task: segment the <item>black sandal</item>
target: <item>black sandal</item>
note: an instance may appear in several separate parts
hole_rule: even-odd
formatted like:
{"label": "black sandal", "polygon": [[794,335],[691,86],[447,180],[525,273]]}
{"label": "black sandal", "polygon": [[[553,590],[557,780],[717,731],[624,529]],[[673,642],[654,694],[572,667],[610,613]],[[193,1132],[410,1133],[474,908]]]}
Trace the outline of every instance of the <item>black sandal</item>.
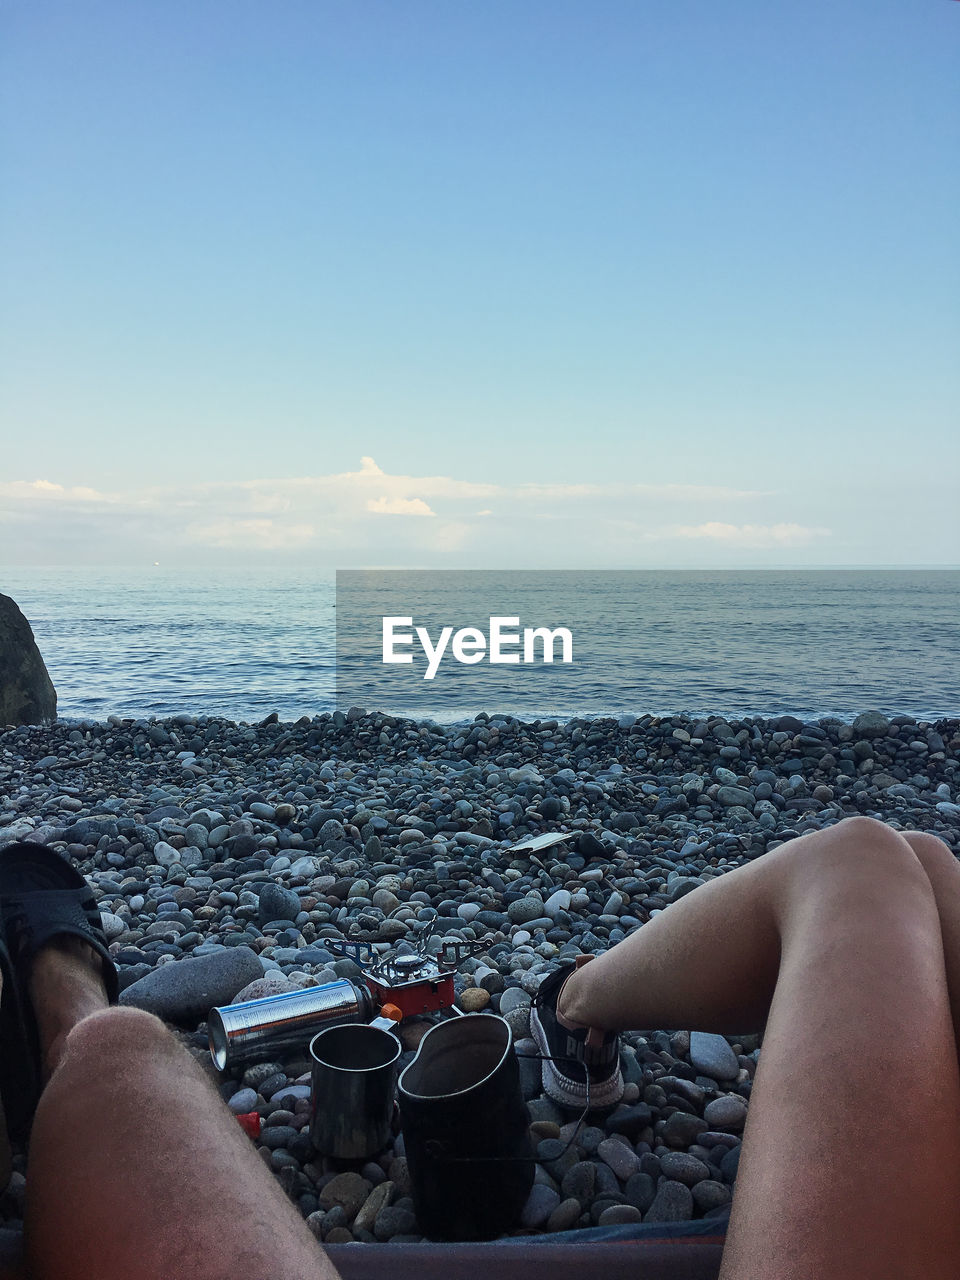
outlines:
{"label": "black sandal", "polygon": [[2,928],[2,949],[0,953],[4,981],[0,1015],[11,1041],[0,1039],[0,1088],[10,1136],[15,1141],[26,1140],[42,1087],[42,1063],[38,1027],[29,994],[29,980],[34,956],[60,934],[75,935],[87,943],[102,959],[104,984],[110,1005],[118,1003],[119,985],[117,970],[108,949],[95,896],[87,881],[68,860],[42,845],[16,842],[0,849],[0,924]]}
{"label": "black sandal", "polygon": [[0,999],[0,1100],[4,1113],[4,1123],[0,1125],[0,1190],[8,1184],[11,1167],[9,1140],[22,1140],[19,1132],[14,1134],[18,1126],[14,1118],[23,1113],[24,1105],[21,1099],[34,1099],[39,1096],[39,1081],[24,1019],[16,977],[5,941],[0,933],[0,973],[2,977],[2,995]]}

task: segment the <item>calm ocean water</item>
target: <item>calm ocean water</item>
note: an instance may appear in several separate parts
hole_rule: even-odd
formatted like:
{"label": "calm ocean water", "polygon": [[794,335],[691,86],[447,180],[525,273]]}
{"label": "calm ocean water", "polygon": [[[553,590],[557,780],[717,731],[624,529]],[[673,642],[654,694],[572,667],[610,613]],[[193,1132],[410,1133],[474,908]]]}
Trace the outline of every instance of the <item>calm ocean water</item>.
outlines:
{"label": "calm ocean water", "polygon": [[[747,715],[851,716],[867,708],[931,719],[960,715],[960,571],[663,572],[572,574],[578,609],[611,620],[602,670],[563,690],[551,679],[532,679],[498,706],[467,682],[425,690],[419,713],[444,721],[471,717],[479,710],[512,712],[525,718],[634,712]],[[186,711],[252,722],[276,710],[284,720],[332,709],[335,704],[335,592],[333,576],[291,572],[55,569],[0,569],[0,591],[13,596],[30,621],[55,686],[62,717],[102,719],[111,714],[160,716]],[[377,708],[377,685],[370,681],[362,705]]]}

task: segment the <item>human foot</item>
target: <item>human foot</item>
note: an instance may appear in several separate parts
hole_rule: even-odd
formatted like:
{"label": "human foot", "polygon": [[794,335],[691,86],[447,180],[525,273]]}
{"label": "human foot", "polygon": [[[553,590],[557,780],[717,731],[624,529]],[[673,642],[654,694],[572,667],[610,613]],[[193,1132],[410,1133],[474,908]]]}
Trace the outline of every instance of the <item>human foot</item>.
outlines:
{"label": "human foot", "polygon": [[0,918],[2,925],[0,956],[8,986],[2,1001],[3,1026],[0,1038],[0,1088],[10,1133],[15,1141],[26,1141],[42,1088],[62,1056],[65,1038],[77,1021],[117,1001],[119,990],[118,974],[108,948],[94,891],[73,863],[46,846],[19,842],[0,848]]}
{"label": "human foot", "polygon": [[75,1025],[89,1015],[110,1006],[103,976],[103,962],[97,952],[82,939],[74,935],[64,934],[55,937],[37,952],[32,962],[28,984],[29,994],[37,1024],[41,1056],[41,1074],[44,1085],[59,1064],[63,1053],[66,1037]]}

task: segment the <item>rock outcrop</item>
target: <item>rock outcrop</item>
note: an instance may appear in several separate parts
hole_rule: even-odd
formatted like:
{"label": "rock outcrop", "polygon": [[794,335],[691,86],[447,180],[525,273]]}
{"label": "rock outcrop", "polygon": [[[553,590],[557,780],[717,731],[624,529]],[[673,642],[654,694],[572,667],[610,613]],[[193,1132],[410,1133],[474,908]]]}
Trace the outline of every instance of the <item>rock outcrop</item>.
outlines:
{"label": "rock outcrop", "polygon": [[56,717],[57,695],[35,641],[31,627],[14,600],[0,593],[0,725],[38,724],[53,721]]}

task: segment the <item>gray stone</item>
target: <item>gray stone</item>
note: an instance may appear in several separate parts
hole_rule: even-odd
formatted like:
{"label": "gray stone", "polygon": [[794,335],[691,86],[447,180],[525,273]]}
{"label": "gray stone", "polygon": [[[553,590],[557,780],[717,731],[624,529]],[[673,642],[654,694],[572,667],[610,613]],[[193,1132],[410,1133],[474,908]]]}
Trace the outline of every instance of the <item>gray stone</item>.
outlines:
{"label": "gray stone", "polygon": [[[557,1123],[558,1127],[563,1124],[564,1116],[555,1103],[546,1096],[539,1096],[530,1100],[527,1105],[530,1122],[540,1121]],[[531,1051],[536,1053],[536,1047]],[[540,1063],[535,1063],[538,1067]]]}
{"label": "gray stone", "polygon": [[890,720],[879,711],[865,711],[854,719],[852,727],[855,734],[861,737],[879,737],[886,736],[890,727]]}
{"label": "gray stone", "polygon": [[503,1016],[518,1008],[529,1009],[531,1004],[531,996],[520,987],[507,988],[501,995],[500,1000],[499,1012]]}
{"label": "gray stone", "polygon": [[605,1209],[599,1216],[598,1226],[622,1225],[633,1224],[641,1222],[643,1216],[638,1208],[631,1204],[614,1204]]}
{"label": "gray stone", "polygon": [[399,1205],[385,1206],[377,1216],[374,1226],[374,1235],[378,1241],[386,1241],[397,1235],[409,1234],[415,1231],[417,1226],[415,1214],[410,1210]]}
{"label": "gray stone", "polygon": [[554,1190],[548,1186],[534,1183],[521,1214],[521,1225],[528,1228],[534,1228],[539,1227],[546,1223],[550,1216],[560,1204],[560,1195]]}
{"label": "gray stone", "polygon": [[688,1147],[697,1140],[701,1133],[706,1132],[710,1127],[706,1121],[691,1114],[677,1111],[671,1114],[664,1123],[662,1134],[664,1144],[675,1148]]}
{"label": "gray stone", "polygon": [[569,910],[571,901],[571,893],[565,889],[557,889],[547,898],[543,905],[543,914],[553,919],[557,916],[559,912]]}
{"label": "gray stone", "polygon": [[239,991],[230,1003],[237,1004],[270,996],[287,993],[296,989],[295,984],[280,970],[278,969],[254,980]]}
{"label": "gray stone", "polygon": [[573,1165],[563,1176],[561,1186],[561,1192],[565,1198],[574,1198],[582,1205],[586,1206],[593,1196],[596,1183],[597,1167],[595,1163],[583,1160]]}
{"label": "gray stone", "polygon": [[8,596],[0,594],[0,726],[49,723],[57,717],[57,695],[35,641],[31,627],[15,602]]}
{"label": "gray stone", "polygon": [[125,931],[127,926],[123,919],[112,912],[106,911],[101,911],[101,922],[104,933],[108,941],[117,937]]}
{"label": "gray stone", "polygon": [[639,1158],[629,1145],[616,1138],[606,1138],[598,1145],[597,1154],[613,1171],[621,1182],[624,1182],[639,1169]]}
{"label": "gray stone", "polygon": [[754,796],[748,789],[738,786],[727,786],[719,787],[717,797],[721,804],[728,807],[735,806],[740,806],[751,808],[754,802]]}
{"label": "gray stone", "polygon": [[656,1222],[685,1221],[693,1216],[694,1201],[690,1188],[680,1182],[665,1178],[659,1185],[654,1201],[643,1217],[643,1222]]}
{"label": "gray stone", "polygon": [[738,1095],[731,1094],[721,1096],[708,1103],[704,1110],[704,1118],[711,1127],[722,1130],[741,1131],[745,1123],[747,1112],[747,1102]]}
{"label": "gray stone", "polygon": [[661,1155],[660,1160],[662,1172],[667,1178],[682,1182],[691,1187],[710,1177],[710,1170],[702,1160],[690,1154],[679,1152],[668,1152]]}
{"label": "gray stone", "polygon": [[[390,1181],[380,1181],[373,1189],[358,1212],[354,1221],[354,1231],[363,1230],[372,1231],[378,1215],[389,1203],[394,1191],[394,1184]],[[382,1179],[383,1175],[377,1165],[376,1167]]]}
{"label": "gray stone", "polygon": [[706,1212],[712,1209],[716,1209],[731,1202],[731,1190],[723,1183],[710,1179],[706,1179],[693,1186],[692,1194],[695,1205],[702,1212]]}
{"label": "gray stone", "polygon": [[652,1175],[642,1170],[632,1175],[627,1181],[623,1193],[628,1202],[635,1205],[644,1213],[649,1209],[655,1199],[656,1191],[656,1183]]}
{"label": "gray stone", "polygon": [[125,989],[120,996],[120,1005],[142,1008],[166,1021],[192,1027],[205,1018],[212,1007],[229,1004],[238,991],[263,974],[258,954],[247,946],[237,946],[209,955],[164,964]]}
{"label": "gray stone", "polygon": [[239,1089],[229,1100],[228,1106],[234,1114],[244,1114],[254,1110],[257,1104],[257,1094],[255,1090],[247,1087]]}
{"label": "gray stone", "polygon": [[507,908],[507,915],[514,924],[525,924],[541,916],[544,910],[544,905],[539,898],[525,897],[509,904]]}
{"label": "gray stone", "polygon": [[726,1151],[728,1152],[721,1158],[720,1167],[721,1174],[725,1182],[729,1184],[734,1183],[738,1173],[739,1163],[742,1146],[738,1145]]}
{"label": "gray stone", "polygon": [[684,877],[680,876],[668,885],[668,901],[672,904],[702,885],[704,881],[698,877]]}
{"label": "gray stone", "polygon": [[155,845],[153,851],[153,857],[156,863],[160,866],[168,867],[179,861],[179,851],[163,840],[159,840]]}
{"label": "gray stone", "polygon": [[272,1077],[283,1073],[282,1064],[275,1062],[263,1062],[251,1065],[243,1072],[242,1081],[243,1086],[259,1091],[260,1086]]}
{"label": "gray stone", "polygon": [[537,1158],[542,1164],[544,1168],[556,1181],[561,1182],[569,1170],[576,1165],[578,1159],[575,1147],[567,1148],[567,1144],[557,1139],[548,1139],[540,1140],[536,1149]]}
{"label": "gray stone", "polygon": [[515,1041],[520,1040],[530,1035],[531,1007],[529,1003],[525,1005],[519,1005],[502,1014],[501,1015],[509,1026]]}
{"label": "gray stone", "polygon": [[348,1221],[352,1220],[366,1200],[372,1189],[372,1184],[355,1171],[339,1173],[321,1188],[318,1195],[318,1202],[321,1208],[328,1209],[338,1206],[342,1208]]}
{"label": "gray stone", "polygon": [[689,1054],[691,1065],[700,1073],[716,1081],[735,1080],[739,1072],[739,1064],[731,1047],[722,1035],[695,1031],[691,1033]]}
{"label": "gray stone", "polygon": [[568,1230],[576,1224],[583,1210],[579,1200],[570,1198],[561,1202],[551,1214],[546,1225],[547,1232],[555,1232]]}
{"label": "gray stone", "polygon": [[301,909],[299,897],[296,893],[272,882],[267,882],[262,887],[258,902],[258,916],[261,926],[273,921],[285,920],[294,921]]}

